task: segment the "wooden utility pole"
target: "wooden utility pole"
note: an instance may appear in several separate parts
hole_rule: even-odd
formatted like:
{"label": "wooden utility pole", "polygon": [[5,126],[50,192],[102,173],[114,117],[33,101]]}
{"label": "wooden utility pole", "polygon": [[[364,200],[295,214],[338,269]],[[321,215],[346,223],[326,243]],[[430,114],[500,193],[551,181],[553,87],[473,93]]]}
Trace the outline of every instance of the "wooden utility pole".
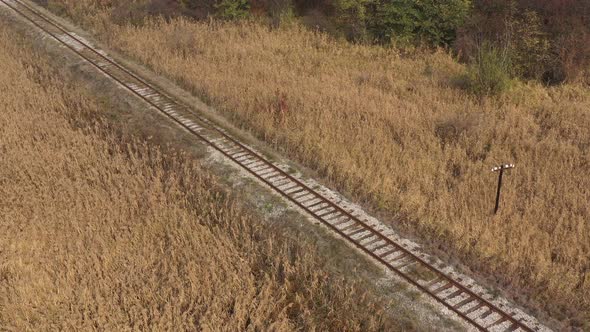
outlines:
{"label": "wooden utility pole", "polygon": [[499,172],[498,184],[497,191],[495,206],[494,210],[494,214],[497,214],[497,212],[499,208],[500,197],[501,191],[502,181],[504,170],[510,169],[515,167],[514,164],[505,164],[492,168],[492,172]]}

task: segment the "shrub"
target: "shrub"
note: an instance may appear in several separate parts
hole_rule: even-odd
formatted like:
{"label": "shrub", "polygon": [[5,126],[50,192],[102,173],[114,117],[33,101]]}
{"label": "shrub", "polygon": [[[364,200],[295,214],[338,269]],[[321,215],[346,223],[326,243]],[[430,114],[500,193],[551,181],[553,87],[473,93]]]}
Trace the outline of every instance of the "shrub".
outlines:
{"label": "shrub", "polygon": [[533,79],[542,79],[544,73],[548,71],[550,66],[550,43],[545,32],[543,31],[541,21],[539,16],[535,11],[527,10],[522,16],[515,19],[514,36],[514,43],[512,46],[513,51],[512,59],[515,73],[522,78]]}
{"label": "shrub", "polygon": [[[347,39],[356,41],[370,39],[383,43],[390,43],[394,38],[397,44],[407,45],[424,42],[434,45],[449,45],[455,39],[456,31],[464,22],[470,13],[471,5],[471,0],[449,0],[445,1],[433,0],[416,1],[412,0],[333,0],[316,2],[315,10],[320,10],[333,19],[337,24],[341,33],[345,34]],[[301,14],[314,7],[306,1],[294,0],[295,7]]]}
{"label": "shrub", "polygon": [[[382,43],[388,43],[395,39],[398,44],[411,44],[423,41],[435,45],[449,45],[455,38],[457,29],[465,20],[470,12],[471,0],[450,0],[442,2],[437,0],[427,0],[423,1],[403,0],[386,1],[382,0],[333,0],[331,6],[327,6],[324,0],[319,7],[333,16],[339,27],[340,31],[344,32],[349,40],[360,40],[370,38]],[[309,8],[303,1],[295,1],[296,8]]]}
{"label": "shrub", "polygon": [[467,80],[469,90],[479,96],[488,95],[494,95],[499,94],[509,89],[511,82],[511,63],[509,53],[507,49],[501,49],[489,43],[485,42],[480,45],[476,56],[472,59],[468,69]]}
{"label": "shrub", "polygon": [[446,1],[432,0],[419,1],[407,0],[396,0],[392,1],[380,1],[373,3],[370,30],[375,37],[382,42],[389,42],[393,37],[405,42],[424,41],[434,45],[450,45],[456,37],[456,31],[464,22],[470,12],[471,0],[450,0]]}
{"label": "shrub", "polygon": [[369,0],[335,0],[334,3],[336,10],[336,21],[340,29],[345,35],[348,40],[357,41],[363,40],[367,38],[366,22],[367,18],[366,7]]}
{"label": "shrub", "polygon": [[244,18],[248,16],[250,6],[248,0],[222,0],[216,4],[215,7],[217,11],[216,15],[223,19],[227,19],[231,20]]}
{"label": "shrub", "polygon": [[378,5],[373,8],[373,21],[370,27],[370,31],[380,42],[387,43],[391,41],[394,37],[402,44],[409,43],[413,40],[418,27],[420,14],[417,8],[409,1],[402,0],[391,3]]}

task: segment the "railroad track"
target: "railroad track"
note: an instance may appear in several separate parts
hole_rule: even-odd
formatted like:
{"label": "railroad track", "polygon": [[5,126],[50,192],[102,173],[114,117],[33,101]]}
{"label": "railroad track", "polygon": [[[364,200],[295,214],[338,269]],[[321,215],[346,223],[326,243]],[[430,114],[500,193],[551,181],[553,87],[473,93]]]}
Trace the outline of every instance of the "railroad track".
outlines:
{"label": "railroad track", "polygon": [[472,290],[471,286],[462,284],[460,279],[449,276],[408,249],[391,239],[381,231],[373,228],[367,222],[333,201],[327,198],[271,162],[230,135],[226,131],[207,119],[191,111],[189,107],[183,105],[142,78],[92,46],[37,10],[19,0],[0,0],[0,2],[66,47],[135,95],[254,176],[362,251],[411,284],[481,331],[539,331],[538,327],[530,328],[514,311],[502,308],[485,299],[483,294]]}

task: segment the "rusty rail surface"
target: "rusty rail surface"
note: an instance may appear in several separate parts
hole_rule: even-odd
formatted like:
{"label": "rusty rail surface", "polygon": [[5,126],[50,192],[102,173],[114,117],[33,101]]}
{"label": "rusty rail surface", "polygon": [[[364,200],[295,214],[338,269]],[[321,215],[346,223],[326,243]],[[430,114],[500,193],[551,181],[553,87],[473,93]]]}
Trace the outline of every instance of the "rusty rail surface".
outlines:
{"label": "rusty rail surface", "polygon": [[[5,5],[119,84],[257,178],[278,193],[371,257],[481,331],[537,331],[515,316],[516,312],[507,312],[484,298],[482,293],[477,293],[461,283],[460,279],[449,276],[408,249],[401,245],[336,203],[311,188],[236,139],[214,123],[194,112],[131,71],[64,28],[35,9],[19,0],[0,0]],[[429,275],[428,281],[421,278],[425,275]]]}

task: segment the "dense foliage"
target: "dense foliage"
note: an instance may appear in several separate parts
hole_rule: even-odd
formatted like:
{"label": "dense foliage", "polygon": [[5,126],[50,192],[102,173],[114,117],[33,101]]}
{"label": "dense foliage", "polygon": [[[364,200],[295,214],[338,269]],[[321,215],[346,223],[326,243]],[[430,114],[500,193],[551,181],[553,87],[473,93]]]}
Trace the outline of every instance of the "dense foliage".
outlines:
{"label": "dense foliage", "polygon": [[248,15],[249,5],[248,0],[221,0],[214,6],[217,10],[219,16],[226,19],[237,19],[246,17]]}
{"label": "dense foliage", "polygon": [[470,0],[451,0],[447,1],[429,0],[423,1],[401,0],[381,1],[372,4],[373,11],[368,24],[373,35],[383,42],[388,42],[394,39],[400,39],[406,42],[411,42],[417,40],[424,41],[434,45],[448,45],[453,42],[457,28],[463,23],[468,16],[471,2]]}

